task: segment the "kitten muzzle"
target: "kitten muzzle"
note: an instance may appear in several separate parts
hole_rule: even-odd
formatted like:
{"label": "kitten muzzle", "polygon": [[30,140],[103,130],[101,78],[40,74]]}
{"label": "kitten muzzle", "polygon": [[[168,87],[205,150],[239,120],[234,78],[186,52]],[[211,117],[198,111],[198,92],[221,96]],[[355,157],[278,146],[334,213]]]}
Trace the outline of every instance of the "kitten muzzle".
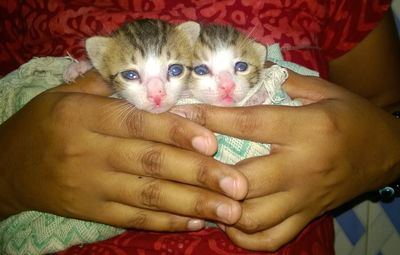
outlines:
{"label": "kitten muzzle", "polygon": [[218,88],[220,96],[220,99],[226,103],[230,103],[233,102],[233,95],[235,87],[235,82],[233,81],[233,77],[231,73],[227,71],[223,71],[223,72],[218,73],[217,77],[218,81]]}
{"label": "kitten muzzle", "polygon": [[162,101],[166,94],[165,87],[165,83],[158,77],[152,77],[146,82],[147,92],[147,96],[149,100],[155,104],[155,106],[159,107],[161,105]]}

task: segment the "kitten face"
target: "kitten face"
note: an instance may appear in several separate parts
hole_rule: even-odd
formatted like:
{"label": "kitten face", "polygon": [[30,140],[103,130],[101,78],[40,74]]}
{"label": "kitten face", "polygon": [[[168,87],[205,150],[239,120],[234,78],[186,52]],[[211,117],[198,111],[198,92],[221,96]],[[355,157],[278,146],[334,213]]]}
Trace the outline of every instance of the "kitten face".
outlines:
{"label": "kitten face", "polygon": [[86,42],[86,48],[90,59],[93,65],[105,79],[110,82],[117,93],[140,109],[155,113],[165,112],[171,108],[176,102],[187,81],[189,74],[188,66],[191,66],[192,50],[200,30],[199,24],[192,22],[187,22],[177,26],[158,20],[140,20],[124,25],[109,37],[91,37]]}
{"label": "kitten face", "polygon": [[261,68],[263,68],[266,55],[266,48],[262,45],[251,40],[233,28],[228,26],[218,25],[204,25],[201,29],[200,35],[194,47],[193,68],[189,85],[192,93],[194,97],[205,103],[221,106],[233,106],[244,98],[250,89],[259,81]]}

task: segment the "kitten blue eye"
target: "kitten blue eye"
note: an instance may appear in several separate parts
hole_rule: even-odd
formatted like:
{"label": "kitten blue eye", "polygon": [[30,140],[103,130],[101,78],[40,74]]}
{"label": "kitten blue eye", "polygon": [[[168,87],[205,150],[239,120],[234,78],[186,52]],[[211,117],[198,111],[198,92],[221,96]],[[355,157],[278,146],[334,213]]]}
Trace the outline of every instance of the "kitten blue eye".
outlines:
{"label": "kitten blue eye", "polygon": [[207,66],[205,65],[199,65],[195,67],[193,68],[195,69],[193,69],[196,74],[199,75],[205,75],[209,73],[209,70]]}
{"label": "kitten blue eye", "polygon": [[136,80],[140,79],[140,77],[137,71],[133,70],[128,70],[121,72],[121,74],[124,79],[131,80]]}
{"label": "kitten blue eye", "polygon": [[247,70],[248,66],[248,64],[244,62],[236,62],[235,67],[235,71],[239,72],[243,72]]}
{"label": "kitten blue eye", "polygon": [[174,65],[170,65],[168,69],[168,75],[171,76],[175,77],[181,75],[184,69],[184,67],[182,65],[178,64],[172,64]]}

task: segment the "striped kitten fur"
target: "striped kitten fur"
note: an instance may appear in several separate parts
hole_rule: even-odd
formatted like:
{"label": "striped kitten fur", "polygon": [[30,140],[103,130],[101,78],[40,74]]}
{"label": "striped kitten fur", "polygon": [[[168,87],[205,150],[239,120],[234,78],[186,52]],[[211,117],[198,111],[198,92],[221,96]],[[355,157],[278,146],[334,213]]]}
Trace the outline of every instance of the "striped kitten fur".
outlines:
{"label": "striped kitten fur", "polygon": [[256,42],[232,27],[226,25],[206,24],[201,26],[201,32],[195,44],[193,58],[193,68],[189,84],[191,92],[195,98],[205,103],[221,106],[233,106],[244,98],[248,92],[260,79],[260,73],[263,68],[267,52],[265,46]]}
{"label": "striped kitten fur", "polygon": [[159,113],[167,111],[175,104],[181,93],[185,88],[190,72],[188,68],[191,64],[193,47],[200,31],[199,24],[189,21],[176,26],[160,20],[145,19],[132,22],[124,25],[109,36],[95,36],[86,40],[86,50],[92,64],[106,81],[108,81],[118,94],[140,109],[155,113]]}

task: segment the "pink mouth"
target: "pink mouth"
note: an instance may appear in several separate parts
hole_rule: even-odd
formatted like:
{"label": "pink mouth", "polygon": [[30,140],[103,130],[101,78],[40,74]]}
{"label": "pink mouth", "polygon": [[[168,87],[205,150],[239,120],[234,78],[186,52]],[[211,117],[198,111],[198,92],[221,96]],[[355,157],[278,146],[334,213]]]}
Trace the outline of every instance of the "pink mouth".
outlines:
{"label": "pink mouth", "polygon": [[224,95],[226,96],[222,97],[222,101],[226,102],[230,102],[228,103],[233,102],[233,100],[232,96],[228,95]]}
{"label": "pink mouth", "polygon": [[169,107],[165,105],[153,105],[153,106],[150,110],[149,108],[149,112],[156,113],[160,113],[168,111],[170,107]]}
{"label": "pink mouth", "polygon": [[232,96],[228,95],[224,96],[220,98],[220,103],[218,103],[222,106],[229,106],[233,105],[235,101],[234,100]]}

